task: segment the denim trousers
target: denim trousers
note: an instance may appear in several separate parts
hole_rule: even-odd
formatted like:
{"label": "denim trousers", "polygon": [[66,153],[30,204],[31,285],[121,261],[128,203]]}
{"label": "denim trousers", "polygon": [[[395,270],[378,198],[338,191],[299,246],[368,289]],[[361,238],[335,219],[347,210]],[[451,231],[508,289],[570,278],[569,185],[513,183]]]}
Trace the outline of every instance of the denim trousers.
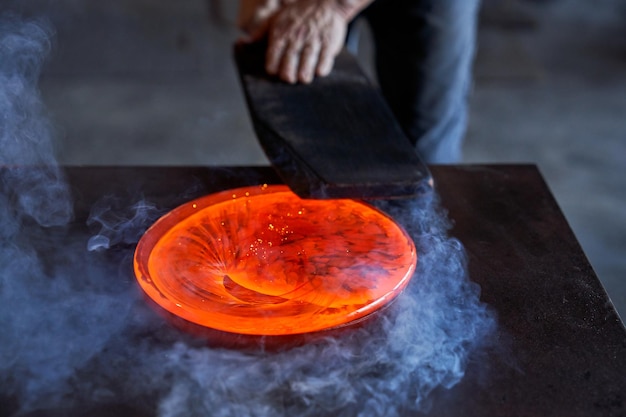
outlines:
{"label": "denim trousers", "polygon": [[361,13],[369,23],[374,41],[377,78],[382,93],[404,131],[423,160],[428,163],[454,163],[461,161],[461,152],[467,124],[468,93],[472,82],[472,69],[476,38],[476,28],[479,0],[377,0]]}

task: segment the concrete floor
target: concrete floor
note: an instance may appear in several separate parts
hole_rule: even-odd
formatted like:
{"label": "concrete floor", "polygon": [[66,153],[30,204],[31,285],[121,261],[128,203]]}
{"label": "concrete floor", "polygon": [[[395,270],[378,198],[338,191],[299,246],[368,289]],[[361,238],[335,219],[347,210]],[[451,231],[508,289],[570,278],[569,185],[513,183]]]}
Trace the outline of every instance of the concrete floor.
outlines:
{"label": "concrete floor", "polygon": [[[231,47],[238,34],[234,24],[236,2],[189,0],[174,3],[163,0],[115,0],[107,2],[32,0],[28,2],[4,0],[5,7],[29,15],[46,16],[56,29],[55,45],[41,81],[41,90],[58,129],[58,157],[61,164],[104,165],[262,165],[268,163],[255,139],[232,64]],[[543,173],[590,260],[622,317],[626,317],[626,114],[626,2],[618,0],[590,3],[586,0],[523,1],[485,0],[476,66],[476,82],[471,101],[471,118],[465,149],[465,163],[536,163]]]}

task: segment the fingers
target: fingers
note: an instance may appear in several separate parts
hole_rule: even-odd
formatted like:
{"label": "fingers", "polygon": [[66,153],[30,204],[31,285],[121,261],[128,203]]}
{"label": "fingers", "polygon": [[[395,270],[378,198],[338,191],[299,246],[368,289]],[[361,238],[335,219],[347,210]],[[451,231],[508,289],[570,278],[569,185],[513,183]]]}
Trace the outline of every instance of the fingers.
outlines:
{"label": "fingers", "polygon": [[324,45],[319,54],[319,59],[316,64],[316,75],[321,76],[327,76],[331,71],[334,64],[334,59],[336,55],[329,45]]}
{"label": "fingers", "polygon": [[[266,59],[266,71],[271,75],[275,75],[284,81],[291,83],[311,83],[316,75],[327,75],[332,68],[335,53],[328,48],[323,47],[322,43],[318,38],[294,37],[277,36],[276,38],[270,36]],[[323,62],[320,62],[321,54],[321,50],[325,50]],[[320,63],[325,67],[324,71],[319,71]]]}
{"label": "fingers", "polygon": [[346,28],[338,24],[337,27],[331,32],[332,36],[327,35],[323,40],[321,49],[319,55],[319,59],[317,63],[316,72],[317,76],[325,76],[329,74],[333,67],[335,58],[341,50],[346,34]]}
{"label": "fingers", "polygon": [[[272,47],[268,47],[268,54],[266,64],[266,70],[269,74],[278,76],[282,80],[292,84],[297,82],[304,83],[311,83],[316,74],[319,60],[321,47],[319,42],[315,42],[302,46],[292,43],[284,42],[280,42]],[[330,72],[330,67],[327,73]]]}
{"label": "fingers", "polygon": [[303,45],[299,42],[283,42],[279,41],[268,46],[268,54],[266,60],[266,69],[269,74],[278,76],[282,80],[292,84],[297,82],[304,83],[309,83],[313,81],[318,63],[321,47],[319,42],[311,42]]}
{"label": "fingers", "polygon": [[270,39],[269,37],[266,58],[266,71],[271,75],[278,75],[284,55],[286,51],[287,47],[287,38],[283,37],[278,37],[270,35]]}
{"label": "fingers", "polygon": [[[286,8],[279,12],[266,30],[268,37],[268,46],[266,58],[266,70],[269,74],[274,75],[289,83],[311,83],[315,75],[322,76],[328,75],[333,67],[335,56],[339,53],[344,40],[347,23],[344,18],[333,10],[326,9],[312,2],[300,3],[296,1],[293,8]],[[305,6],[309,9],[299,9]]]}
{"label": "fingers", "polygon": [[303,83],[310,83],[314,78],[320,57],[320,50],[322,49],[320,43],[316,42],[307,45],[303,48],[300,57],[300,62],[298,70],[298,80]]}
{"label": "fingers", "polygon": [[290,44],[286,49],[283,54],[277,74],[280,78],[289,83],[295,83],[298,81],[297,76],[297,72],[299,64],[300,58],[300,46],[296,45]]}

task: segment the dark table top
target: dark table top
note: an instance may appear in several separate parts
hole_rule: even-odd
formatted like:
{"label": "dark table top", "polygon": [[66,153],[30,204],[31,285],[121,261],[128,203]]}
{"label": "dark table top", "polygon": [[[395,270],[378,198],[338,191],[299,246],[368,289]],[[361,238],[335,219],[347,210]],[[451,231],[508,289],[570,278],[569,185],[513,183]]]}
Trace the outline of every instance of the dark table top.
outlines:
{"label": "dark table top", "polygon": [[[412,415],[497,417],[506,416],[626,416],[626,330],[537,168],[530,165],[480,165],[472,166],[435,166],[431,169],[441,204],[454,224],[449,233],[465,245],[470,279],[481,287],[480,299],[496,316],[495,342],[469,358],[463,378],[457,383],[429,392],[429,407]],[[111,251],[85,253],[81,274],[116,278],[97,291],[107,295],[101,309],[112,309],[106,320],[86,324],[83,332],[73,328],[63,337],[65,349],[72,351],[82,337],[92,338],[93,352],[78,349],[70,356],[85,358],[78,365],[67,358],[43,355],[46,365],[30,365],[42,359],[26,351],[30,345],[13,340],[22,328],[16,324],[2,337],[14,347],[14,365],[0,368],[4,376],[0,380],[0,415],[55,416],[59,415],[134,416],[160,413],[167,416],[167,405],[159,397],[167,394],[160,388],[153,388],[149,378],[174,378],[175,371],[153,376],[141,374],[142,369],[111,372],[108,362],[129,360],[120,346],[109,341],[133,331],[133,342],[145,349],[147,355],[130,359],[140,364],[165,343],[173,347],[165,361],[178,351],[185,361],[206,361],[206,349],[179,332],[156,327],[150,312],[116,303],[128,292],[137,293],[130,263],[136,237],[130,233],[114,242]],[[90,212],[104,205],[126,207],[137,202],[138,195],[153,208],[116,223],[153,221],[156,216],[193,198],[210,192],[252,184],[280,182],[270,167],[199,168],[189,167],[68,167],[67,173],[75,198],[76,216],[70,231],[28,232],[24,239],[36,240],[34,250],[42,253],[45,242],[63,241],[73,233],[83,236],[76,250],[84,250],[85,242],[98,224],[84,224]],[[135,403],[127,404],[115,390],[117,379],[134,382],[128,386],[145,387],[149,395],[128,395]],[[73,257],[55,255],[51,261],[42,261],[41,272],[71,267]],[[67,386],[60,398],[54,387],[32,394],[24,380]],[[73,320],[81,314],[70,298],[57,300]],[[47,337],[31,343],[51,351],[60,343]],[[93,326],[107,328],[107,339],[99,340]],[[33,369],[56,370],[56,376],[38,375]],[[132,317],[132,325],[122,324],[118,317]],[[193,345],[191,352],[181,353],[184,343]],[[57,319],[46,326],[63,330]],[[26,407],[19,413],[21,405],[37,400],[39,404]],[[20,304],[28,316],[29,304]],[[74,242],[63,243],[72,251]],[[109,297],[111,290],[121,297]],[[398,414],[410,414],[399,407]],[[70,371],[57,371],[65,365]],[[57,368],[49,364],[59,360]]]}

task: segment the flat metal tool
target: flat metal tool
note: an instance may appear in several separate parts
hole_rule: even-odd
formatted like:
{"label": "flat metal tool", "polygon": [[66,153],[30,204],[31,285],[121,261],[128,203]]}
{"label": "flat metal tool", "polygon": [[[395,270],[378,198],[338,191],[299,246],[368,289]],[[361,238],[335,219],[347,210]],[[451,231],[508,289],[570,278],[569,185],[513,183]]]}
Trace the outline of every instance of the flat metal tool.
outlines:
{"label": "flat metal tool", "polygon": [[318,77],[310,84],[288,84],[266,74],[264,68],[265,44],[236,44],[235,58],[255,132],[267,156],[283,181],[298,195],[305,198],[348,198],[369,199],[415,197],[432,187],[430,172],[414,150],[379,91],[369,80],[352,55],[344,50],[336,59],[334,69],[328,77]]}

